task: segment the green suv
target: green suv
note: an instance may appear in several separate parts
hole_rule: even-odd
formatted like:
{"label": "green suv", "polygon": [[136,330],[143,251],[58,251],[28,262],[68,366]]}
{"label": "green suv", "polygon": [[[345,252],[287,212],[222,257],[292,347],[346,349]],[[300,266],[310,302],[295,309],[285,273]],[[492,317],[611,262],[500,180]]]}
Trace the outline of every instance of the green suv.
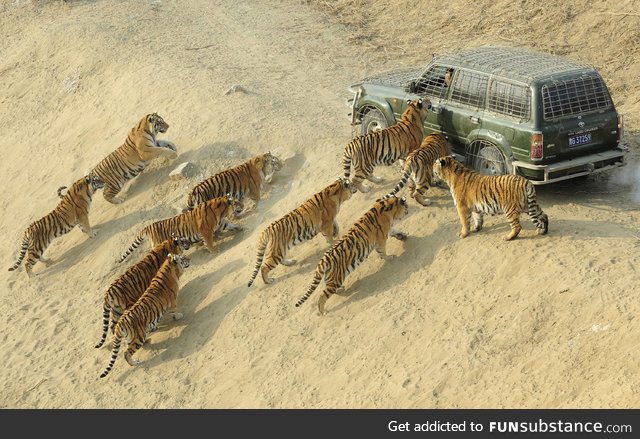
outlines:
{"label": "green suv", "polygon": [[359,135],[387,127],[398,122],[409,101],[419,97],[428,97],[434,106],[425,121],[425,135],[439,131],[448,137],[453,154],[468,166],[484,174],[516,174],[524,176],[536,184],[545,184],[604,171],[624,164],[627,148],[620,143],[623,133],[623,118],[616,110],[603,79],[593,67],[552,55],[512,47],[480,47],[433,58],[426,67],[389,73],[364,79],[348,89],[355,94],[348,102],[352,109],[351,117],[352,125],[361,125]]}

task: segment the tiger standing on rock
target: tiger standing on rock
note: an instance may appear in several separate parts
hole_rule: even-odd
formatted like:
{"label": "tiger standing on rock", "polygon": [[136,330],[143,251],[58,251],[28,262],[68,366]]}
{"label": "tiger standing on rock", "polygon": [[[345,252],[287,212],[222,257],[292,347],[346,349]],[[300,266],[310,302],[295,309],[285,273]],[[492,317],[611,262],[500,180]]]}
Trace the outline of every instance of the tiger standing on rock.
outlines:
{"label": "tiger standing on rock", "polygon": [[47,264],[52,261],[41,256],[54,239],[69,232],[77,225],[92,239],[96,234],[91,228],[88,216],[93,194],[100,188],[104,187],[104,182],[95,175],[91,174],[74,182],[70,189],[63,196],[62,192],[66,187],[60,187],[57,192],[61,199],[55,209],[44,217],[32,223],[23,234],[22,244],[18,260],[8,271],[16,270],[20,265],[28,251],[25,269],[27,275],[31,278],[33,266],[39,261]]}
{"label": "tiger standing on rock", "polygon": [[474,221],[471,231],[476,232],[482,229],[483,223],[483,215],[504,213],[511,226],[511,231],[504,239],[511,240],[517,237],[522,228],[519,220],[520,214],[526,211],[538,230],[538,234],[545,235],[548,231],[548,216],[542,210],[537,202],[534,185],[523,177],[515,175],[482,175],[465,167],[452,156],[448,156],[435,161],[433,165],[434,175],[448,184],[461,222],[460,238],[465,238],[469,233],[469,224],[472,217]]}
{"label": "tiger standing on rock", "polygon": [[280,263],[289,267],[297,262],[295,260],[285,259],[287,250],[303,241],[312,239],[321,231],[329,245],[333,245],[334,239],[339,235],[339,227],[335,219],[343,202],[351,198],[356,189],[348,179],[340,178],[338,180],[314,195],[297,208],[271,224],[261,233],[258,244],[258,253],[255,268],[248,283],[249,288],[252,285],[261,267],[262,278],[266,285],[274,281],[267,276]]}
{"label": "tiger standing on rock", "polygon": [[112,356],[108,365],[99,377],[103,378],[110,372],[117,358],[122,340],[126,340],[128,346],[125,356],[126,361],[133,366],[140,363],[132,359],[132,355],[141,348],[147,338],[149,333],[155,330],[164,313],[168,310],[172,313],[174,320],[179,320],[183,316],[176,312],[179,280],[184,271],[190,264],[190,260],[186,256],[180,255],[168,254],[160,268],[148,287],[134,305],[125,311],[114,328]]}
{"label": "tiger standing on rock", "polygon": [[374,249],[384,259],[388,258],[386,251],[386,244],[388,235],[400,240],[407,240],[407,235],[393,228],[393,223],[402,218],[408,213],[406,198],[391,197],[378,200],[370,210],[365,213],[333,247],[326,252],[317,266],[312,283],[305,294],[296,302],[296,307],[302,305],[316,289],[324,277],[325,289],[318,301],[318,309],[321,315],[326,314],[324,309],[327,299],[337,292],[344,289],[343,284],[345,277],[366,259]]}
{"label": "tiger standing on rock", "polygon": [[438,158],[450,155],[448,143],[444,135],[438,133],[436,134],[431,134],[425,137],[420,147],[409,154],[405,162],[403,170],[404,173],[402,179],[388,196],[395,195],[408,183],[411,195],[420,205],[427,206],[431,204],[431,200],[426,197],[426,192],[433,184],[433,163]]}
{"label": "tiger standing on rock", "polygon": [[259,201],[264,183],[270,183],[275,172],[280,170],[282,165],[280,159],[268,151],[266,154],[259,155],[242,164],[214,175],[201,182],[193,188],[188,197],[187,206],[182,212],[194,209],[199,203],[228,194],[240,200],[247,196],[257,205]]}
{"label": "tiger standing on rock", "polygon": [[122,198],[116,196],[122,189],[125,183],[142,172],[150,160],[163,156],[174,160],[177,156],[176,146],[172,142],[155,139],[158,133],[165,133],[169,126],[156,112],[145,116],[132,128],[123,144],[105,158],[91,172],[100,177],[106,184],[102,194],[109,203],[118,204],[123,202]]}
{"label": "tiger standing on rock", "polygon": [[155,222],[143,228],[129,248],[117,262],[123,262],[148,236],[154,246],[174,236],[186,239],[192,244],[204,242],[210,252],[214,251],[213,242],[214,234],[228,230],[241,231],[241,227],[231,223],[228,219],[242,211],[244,205],[231,195],[216,198],[200,204],[192,210],[167,219]]}
{"label": "tiger standing on rock", "polygon": [[100,348],[106,340],[110,319],[112,333],[121,315],[137,301],[148,287],[169,253],[176,255],[182,254],[184,250],[188,250],[190,246],[189,240],[177,237],[173,237],[154,247],[148,255],[132,266],[121,276],[112,283],[104,295],[103,304],[103,332],[100,340],[94,348]]}
{"label": "tiger standing on rock", "polygon": [[390,127],[359,136],[355,138],[345,146],[342,159],[345,178],[349,178],[352,166],[354,171],[353,184],[362,192],[370,192],[370,187],[363,184],[363,180],[366,179],[374,183],[381,183],[383,178],[372,175],[375,165],[391,165],[400,159],[405,159],[409,153],[421,146],[424,134],[424,121],[431,107],[431,102],[426,98],[411,101],[399,121]]}

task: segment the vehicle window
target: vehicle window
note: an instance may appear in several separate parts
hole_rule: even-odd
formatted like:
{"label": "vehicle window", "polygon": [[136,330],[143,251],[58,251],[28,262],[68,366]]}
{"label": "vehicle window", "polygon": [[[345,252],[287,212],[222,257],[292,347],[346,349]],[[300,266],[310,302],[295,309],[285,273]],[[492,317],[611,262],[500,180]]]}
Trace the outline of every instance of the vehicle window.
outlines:
{"label": "vehicle window", "polygon": [[545,120],[551,120],[573,115],[578,114],[582,114],[607,108],[611,105],[610,99],[605,86],[602,80],[599,76],[582,76],[564,81],[560,81],[545,85],[541,89],[543,101],[544,115]]}
{"label": "vehicle window", "polygon": [[477,107],[483,107],[485,102],[485,98],[487,87],[488,79],[487,75],[475,73],[463,70],[459,70],[458,74],[454,77],[453,90],[450,100]]}
{"label": "vehicle window", "polygon": [[438,98],[444,97],[447,93],[447,85],[445,82],[445,76],[450,69],[446,66],[440,66],[436,65],[431,67],[416,84],[416,93],[420,95],[426,95]]}
{"label": "vehicle window", "polygon": [[494,80],[491,84],[489,92],[489,96],[488,109],[495,112],[506,115],[525,120],[529,120],[531,99],[530,94],[530,89],[526,86],[519,84],[515,84]]}

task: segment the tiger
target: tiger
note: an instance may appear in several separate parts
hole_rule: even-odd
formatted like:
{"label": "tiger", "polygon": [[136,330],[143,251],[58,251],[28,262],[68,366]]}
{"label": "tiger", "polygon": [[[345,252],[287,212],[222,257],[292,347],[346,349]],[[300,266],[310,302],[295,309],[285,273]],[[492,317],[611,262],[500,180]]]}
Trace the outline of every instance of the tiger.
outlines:
{"label": "tiger", "polygon": [[242,211],[244,205],[230,194],[222,197],[214,198],[198,205],[193,210],[182,213],[173,217],[155,222],[143,228],[129,248],[119,259],[118,263],[123,262],[144,240],[148,236],[154,246],[168,239],[173,235],[187,239],[192,244],[200,244],[203,240],[209,251],[214,252],[213,241],[214,234],[228,230],[235,231],[241,230],[241,227],[229,221],[230,217]]}
{"label": "tiger", "polygon": [[309,240],[316,236],[318,232],[322,232],[329,245],[333,244],[339,233],[339,227],[335,219],[343,202],[351,198],[352,194],[357,191],[353,184],[347,179],[340,177],[339,179],[311,197],[301,205],[281,218],[271,224],[261,233],[258,243],[257,261],[254,270],[248,283],[248,287],[251,287],[261,267],[262,278],[265,284],[271,284],[274,279],[268,277],[269,272],[281,263],[286,266],[294,265],[297,261],[285,258],[288,249],[304,241]]}
{"label": "tiger", "polygon": [[48,264],[52,261],[43,257],[43,253],[54,239],[71,231],[76,225],[92,239],[96,233],[91,227],[88,216],[93,194],[104,186],[104,182],[94,174],[90,174],[77,180],[63,196],[62,191],[68,188],[64,186],[58,189],[58,194],[61,199],[55,209],[42,218],[30,224],[23,235],[21,248],[17,261],[8,271],[14,271],[19,267],[28,251],[27,259],[25,263],[25,270],[28,276],[32,277],[32,269],[38,261]]}
{"label": "tiger", "polygon": [[381,183],[383,179],[372,174],[375,166],[380,165],[390,165],[401,159],[406,158],[408,154],[420,146],[424,136],[424,121],[431,107],[431,101],[425,97],[411,101],[399,120],[395,125],[359,136],[350,141],[344,148],[342,159],[345,178],[350,178],[352,165],[354,171],[353,184],[362,192],[369,192],[371,188],[361,182],[366,179],[374,183]]}
{"label": "tiger", "polygon": [[104,296],[103,303],[103,332],[100,340],[94,347],[99,349],[106,340],[110,320],[112,333],[123,312],[134,304],[146,290],[169,253],[179,255],[190,248],[190,242],[186,239],[174,236],[170,239],[166,240],[154,247],[148,255],[132,266],[121,276],[110,285]]}
{"label": "tiger", "polygon": [[149,286],[135,303],[122,314],[114,329],[112,355],[109,363],[99,378],[104,378],[111,370],[117,358],[123,337],[127,342],[128,347],[125,353],[125,360],[132,366],[138,364],[138,360],[133,360],[132,356],[144,343],[149,333],[155,330],[164,313],[168,310],[172,313],[175,320],[179,320],[183,316],[176,312],[179,280],[184,271],[190,264],[190,259],[186,256],[169,253],[164,260],[157,273],[153,278]]}
{"label": "tiger", "polygon": [[521,230],[519,218],[521,214],[526,211],[537,229],[537,233],[543,235],[548,233],[548,217],[537,203],[534,185],[524,177],[510,174],[504,175],[482,175],[464,166],[452,156],[436,159],[433,165],[434,176],[446,182],[450,189],[461,223],[461,229],[458,236],[464,239],[469,233],[469,223],[472,216],[474,221],[471,231],[476,232],[482,229],[483,223],[483,215],[505,213],[511,227],[510,233],[504,237],[508,241],[517,237]]}
{"label": "tiger", "polygon": [[234,197],[241,200],[246,196],[253,200],[256,206],[259,201],[264,182],[271,183],[274,173],[282,168],[281,160],[269,152],[252,158],[244,163],[216,174],[197,184],[188,195],[187,206],[182,212],[191,210],[200,203],[229,193]]}
{"label": "tiger", "polygon": [[131,129],[124,143],[100,162],[92,172],[106,182],[103,192],[104,199],[113,204],[121,204],[125,199],[115,196],[120,192],[127,181],[135,177],[142,172],[150,160],[163,156],[174,160],[177,156],[177,151],[175,146],[172,142],[155,139],[158,133],[165,133],[169,126],[156,112],[145,116]]}
{"label": "tiger", "polygon": [[398,198],[394,196],[377,200],[373,207],[360,218],[338,242],[325,253],[316,268],[312,283],[306,292],[298,301],[295,306],[299,307],[308,299],[318,286],[324,277],[325,283],[325,289],[318,301],[318,309],[321,315],[325,314],[324,306],[328,298],[336,292],[344,290],[343,284],[345,277],[367,258],[374,248],[382,259],[388,259],[386,252],[386,242],[389,235],[399,240],[407,240],[407,234],[392,227],[393,223],[406,216],[409,211],[405,197]]}
{"label": "tiger", "polygon": [[403,176],[400,181],[388,196],[395,195],[408,183],[411,195],[420,205],[427,206],[431,204],[431,200],[425,196],[426,191],[433,185],[433,163],[437,158],[450,155],[448,143],[444,135],[438,133],[434,133],[425,137],[420,147],[412,152],[408,155],[403,167]]}

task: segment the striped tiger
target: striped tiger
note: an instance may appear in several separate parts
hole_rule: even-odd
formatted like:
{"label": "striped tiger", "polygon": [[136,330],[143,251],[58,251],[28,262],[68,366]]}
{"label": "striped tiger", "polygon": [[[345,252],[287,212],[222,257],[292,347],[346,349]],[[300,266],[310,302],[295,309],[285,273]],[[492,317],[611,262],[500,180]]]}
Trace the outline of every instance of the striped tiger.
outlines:
{"label": "striped tiger", "polygon": [[241,227],[230,222],[228,218],[241,212],[243,207],[242,203],[232,196],[226,195],[200,204],[194,209],[164,220],[157,221],[143,228],[129,248],[120,258],[117,262],[122,262],[144,241],[145,237],[149,237],[153,246],[171,238],[173,235],[187,239],[192,244],[204,242],[211,253],[214,251],[213,244],[214,233],[222,232],[226,230],[241,230]]}
{"label": "striped tiger", "polygon": [[190,242],[186,239],[174,236],[170,239],[166,240],[154,247],[148,255],[132,266],[121,276],[112,283],[104,295],[103,304],[103,332],[100,340],[94,348],[100,348],[106,340],[110,320],[112,333],[123,312],[134,304],[146,290],[169,253],[179,255],[190,248]]}
{"label": "striped tiger", "polygon": [[246,196],[253,200],[256,206],[260,198],[264,182],[270,183],[275,172],[280,170],[282,165],[280,159],[268,151],[267,153],[256,156],[244,163],[211,176],[194,187],[188,196],[187,205],[183,212],[193,209],[199,203],[228,194],[241,200]]}
{"label": "striped tiger", "polygon": [[296,263],[296,260],[285,259],[287,250],[303,241],[312,239],[321,231],[331,247],[339,232],[339,228],[335,219],[343,202],[349,199],[356,190],[348,179],[340,178],[307,200],[303,204],[271,224],[261,233],[258,243],[257,262],[248,284],[250,288],[262,266],[262,278],[266,285],[270,283],[275,279],[268,277],[269,272],[281,263],[286,266],[290,266]]}
{"label": "striped tiger", "polygon": [[521,213],[527,212],[530,218],[535,225],[539,234],[546,234],[548,230],[548,216],[542,210],[537,202],[534,185],[523,177],[515,175],[482,175],[465,167],[452,156],[436,159],[433,165],[434,176],[446,182],[449,186],[461,223],[460,238],[465,238],[469,233],[469,224],[472,217],[474,221],[471,231],[476,232],[482,229],[483,221],[483,215],[505,213],[511,227],[511,231],[504,239],[511,240],[517,237],[522,228],[519,219]]}
{"label": "striped tiger", "polygon": [[387,128],[356,137],[345,146],[342,158],[345,178],[349,178],[352,165],[354,171],[353,184],[362,192],[368,192],[371,188],[362,183],[365,178],[374,183],[381,183],[383,178],[372,175],[375,165],[390,165],[401,159],[405,159],[409,153],[418,148],[423,140],[424,132],[424,122],[432,103],[426,98],[410,101],[408,106],[397,123]]}
{"label": "striped tiger", "polygon": [[338,291],[344,290],[343,284],[345,277],[366,259],[371,252],[375,249],[383,259],[387,259],[386,250],[386,244],[388,235],[400,240],[406,240],[408,235],[393,228],[393,223],[402,218],[408,213],[408,209],[405,197],[399,198],[390,195],[390,197],[377,200],[373,207],[360,218],[338,242],[324,254],[316,268],[312,283],[304,295],[296,302],[296,307],[301,306],[317,288],[324,277],[325,283],[325,289],[318,301],[318,309],[321,314],[325,314],[324,308],[327,299]]}
{"label": "striped tiger", "polygon": [[52,261],[43,257],[43,253],[54,239],[71,231],[76,225],[92,239],[96,234],[91,228],[88,216],[93,194],[100,188],[104,187],[104,182],[92,173],[73,183],[70,189],[62,196],[62,191],[67,188],[64,186],[58,189],[58,194],[61,198],[56,208],[44,217],[30,224],[23,235],[21,248],[17,261],[8,271],[16,270],[20,265],[28,252],[25,268],[27,275],[31,278],[33,266],[39,261],[47,264]]}
{"label": "striped tiger", "polygon": [[189,258],[182,255],[176,255],[169,253],[148,287],[134,305],[125,311],[114,328],[112,356],[109,363],[99,378],[103,378],[110,372],[117,358],[122,340],[126,340],[128,347],[124,357],[131,366],[137,365],[138,361],[132,359],[132,355],[141,348],[147,338],[149,333],[155,330],[164,313],[168,310],[172,313],[175,321],[182,317],[176,310],[177,304],[177,296],[179,288],[179,280],[184,271],[190,264]]}
{"label": "striped tiger", "polygon": [[408,155],[403,167],[403,177],[389,195],[395,195],[408,183],[411,195],[420,205],[427,206],[431,204],[431,200],[425,197],[426,192],[433,184],[433,163],[438,158],[450,155],[448,143],[444,135],[438,133],[434,133],[425,137],[420,147],[412,152]]}
{"label": "striped tiger", "polygon": [[145,116],[132,128],[123,144],[105,158],[91,171],[105,182],[103,193],[104,198],[110,203],[119,204],[125,201],[120,197],[116,197],[127,181],[135,177],[142,172],[150,160],[162,156],[172,159],[178,157],[175,145],[171,142],[156,139],[157,133],[165,133],[169,126],[156,112]]}

